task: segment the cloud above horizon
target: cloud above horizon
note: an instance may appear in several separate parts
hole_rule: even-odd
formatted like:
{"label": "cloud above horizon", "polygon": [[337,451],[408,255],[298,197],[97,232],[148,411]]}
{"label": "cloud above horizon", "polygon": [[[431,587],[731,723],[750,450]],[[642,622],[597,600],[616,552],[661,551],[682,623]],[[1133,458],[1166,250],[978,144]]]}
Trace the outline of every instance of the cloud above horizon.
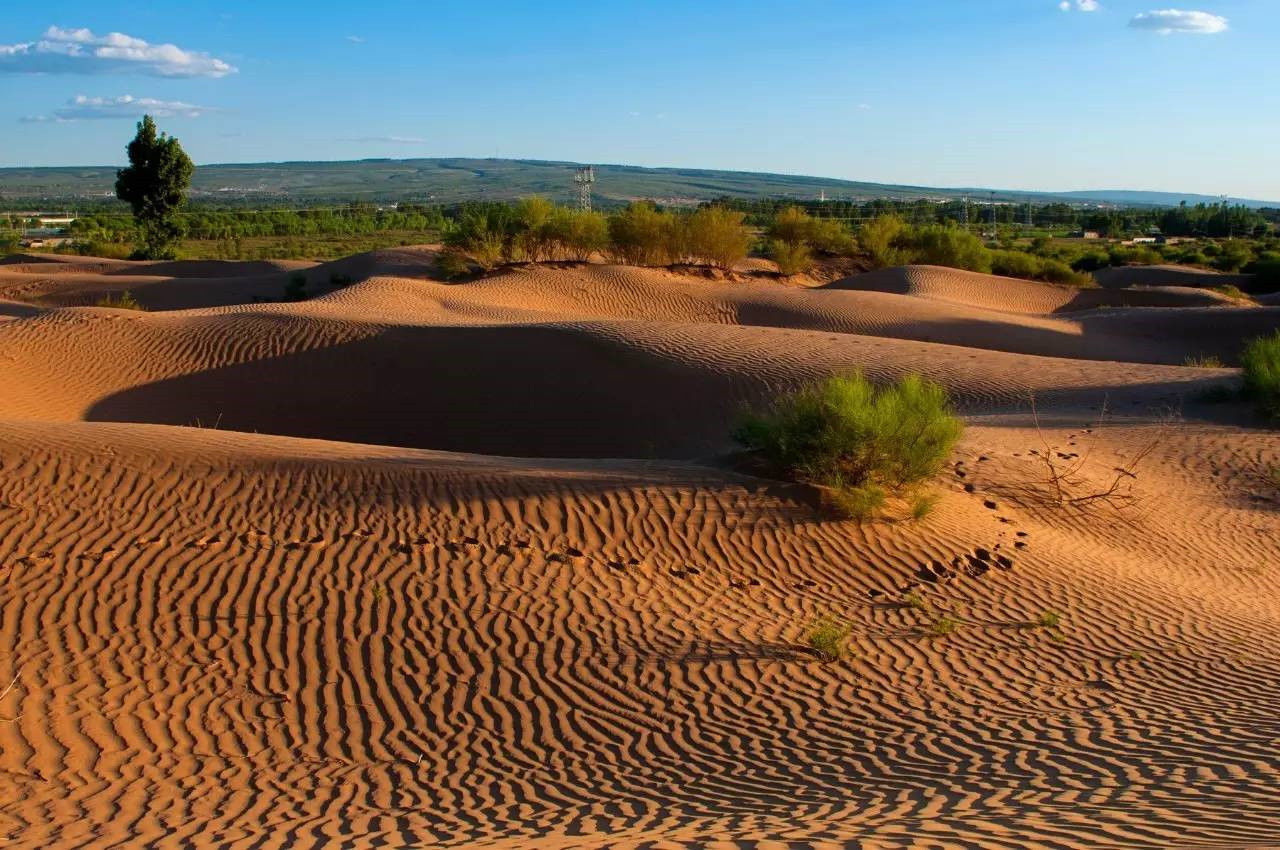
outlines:
{"label": "cloud above horizon", "polygon": [[1075,9],[1082,12],[1092,12],[1097,11],[1100,7],[1098,0],[1074,0],[1074,5],[1072,0],[1062,0],[1059,4],[1059,9],[1065,12]]}
{"label": "cloud above horizon", "polygon": [[128,95],[110,98],[79,95],[68,101],[66,106],[55,110],[49,115],[27,116],[20,119],[23,123],[65,123],[84,120],[121,119],[135,119],[147,114],[157,117],[181,117],[196,118],[207,112],[216,111],[211,108],[178,101],[166,101],[153,98],[139,98]]}
{"label": "cloud above horizon", "polygon": [[142,39],[116,32],[100,36],[87,29],[64,29],[51,25],[40,38],[34,41],[6,45],[0,43],[0,72],[56,74],[103,74],[128,72],[161,77],[222,77],[237,71],[234,66],[207,53],[185,50],[172,44],[152,44]]}
{"label": "cloud above horizon", "polygon": [[1229,28],[1228,19],[1222,16],[1202,11],[1187,11],[1176,9],[1166,9],[1147,12],[1136,15],[1128,24],[1132,28],[1153,31],[1162,35],[1181,33],[1208,35],[1224,32]]}

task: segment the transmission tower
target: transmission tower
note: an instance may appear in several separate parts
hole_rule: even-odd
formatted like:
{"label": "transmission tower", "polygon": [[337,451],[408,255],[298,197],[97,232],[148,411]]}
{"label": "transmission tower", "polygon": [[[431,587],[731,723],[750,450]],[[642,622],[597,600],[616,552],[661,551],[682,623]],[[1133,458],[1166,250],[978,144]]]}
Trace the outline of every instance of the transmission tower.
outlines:
{"label": "transmission tower", "polygon": [[969,222],[969,200],[967,196],[962,198],[961,221],[962,226],[967,230]]}
{"label": "transmission tower", "polygon": [[587,166],[575,170],[574,181],[576,187],[578,208],[584,211],[590,211],[592,207],[592,187],[595,181],[593,166]]}

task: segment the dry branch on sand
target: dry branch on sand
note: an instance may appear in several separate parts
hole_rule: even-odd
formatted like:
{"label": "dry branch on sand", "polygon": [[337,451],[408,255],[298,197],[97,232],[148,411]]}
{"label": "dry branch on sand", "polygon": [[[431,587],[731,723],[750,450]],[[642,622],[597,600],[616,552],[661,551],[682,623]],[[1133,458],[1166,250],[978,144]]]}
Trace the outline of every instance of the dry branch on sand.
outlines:
{"label": "dry branch on sand", "polygon": [[[0,702],[3,702],[14,688],[18,680],[16,673],[11,681],[0,693]],[[20,714],[13,717],[0,716],[0,723],[13,723],[22,718]]]}
{"label": "dry branch on sand", "polygon": [[1090,442],[1083,450],[1066,452],[1052,444],[1041,423],[1034,394],[1029,394],[1030,408],[1040,447],[1033,454],[1037,461],[1034,480],[1018,484],[1008,489],[1010,497],[1026,502],[1085,512],[1104,508],[1123,518],[1131,519],[1141,499],[1136,487],[1138,468],[1160,443],[1166,430],[1160,429],[1108,469],[1094,458],[1092,449],[1098,435],[1108,424],[1108,410],[1105,403],[1092,427],[1084,430]]}

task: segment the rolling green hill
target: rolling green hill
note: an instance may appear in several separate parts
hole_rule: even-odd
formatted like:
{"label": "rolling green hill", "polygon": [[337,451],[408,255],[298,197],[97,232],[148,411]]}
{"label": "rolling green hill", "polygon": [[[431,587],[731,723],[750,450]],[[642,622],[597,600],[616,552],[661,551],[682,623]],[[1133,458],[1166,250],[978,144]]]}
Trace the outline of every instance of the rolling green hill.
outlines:
{"label": "rolling green hill", "polygon": [[[575,163],[500,159],[439,158],[435,159],[333,161],[202,165],[195,172],[192,196],[196,202],[234,206],[298,202],[306,204],[355,201],[383,202],[406,201],[449,203],[470,200],[501,200],[537,193],[563,202],[572,198]],[[694,203],[719,197],[789,197],[814,200],[821,193],[834,200],[971,198],[990,201],[993,193],[986,189],[946,189],[849,181],[807,176],[713,170],[597,165],[594,197],[599,204],[616,205],[641,197],[669,203]],[[37,205],[77,205],[114,199],[115,166],[0,168],[0,202],[10,207],[24,202]],[[1005,202],[1133,203],[1135,193],[1117,192],[1037,193],[996,190],[995,200]],[[1163,193],[1137,203],[1174,204],[1180,196]],[[1189,201],[1203,200],[1202,196],[1186,195]]]}

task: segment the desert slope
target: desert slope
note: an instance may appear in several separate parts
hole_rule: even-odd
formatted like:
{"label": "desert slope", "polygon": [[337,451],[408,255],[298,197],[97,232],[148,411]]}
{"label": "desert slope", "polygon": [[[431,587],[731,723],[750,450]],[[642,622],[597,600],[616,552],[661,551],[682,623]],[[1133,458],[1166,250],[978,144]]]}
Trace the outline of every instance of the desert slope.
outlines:
{"label": "desert slope", "polygon": [[[1239,432],[1206,426],[1163,441],[1141,493],[1161,506],[1131,523],[1064,518],[990,493],[987,488],[1031,478],[1024,454],[1036,436],[996,419],[972,429],[958,458],[978,493],[950,484],[938,515],[924,526],[864,528],[815,522],[811,508],[762,481],[669,462],[508,460],[172,428],[100,424],[8,425],[0,429],[4,534],[0,673],[17,679],[0,712],[17,720],[0,727],[0,825],[11,846],[350,846],[699,843],[712,837],[924,846],[930,840],[979,847],[1172,846],[1276,843],[1277,626],[1275,505],[1252,502],[1248,463],[1280,460],[1280,439]],[[833,609],[856,621],[853,661],[823,665],[798,647],[806,621]],[[920,581],[919,566],[1001,544],[1014,566],[938,584]],[[930,639],[922,630],[943,610],[970,623],[949,639]],[[1110,430],[1098,453],[1132,451],[1142,429]],[[1026,625],[1048,609],[1064,615],[1061,639]],[[901,590],[916,583],[935,614],[900,606]]]}
{"label": "desert slope", "polygon": [[[1219,398],[1238,383],[1238,370],[1182,367],[1189,354],[1233,359],[1244,339],[1280,325],[1280,308],[1226,305],[1215,293],[1118,289],[1095,294],[927,268],[889,270],[807,290],[745,274],[725,281],[683,272],[590,265],[513,267],[464,284],[435,279],[430,246],[294,266],[138,264],[68,258],[0,265],[0,843],[18,848],[532,846],[1215,847],[1280,846],[1280,493],[1267,471],[1280,464],[1280,440],[1243,403]],[[947,385],[969,425],[964,441],[938,482],[939,507],[923,522],[857,524],[822,520],[810,490],[731,472],[729,427],[742,404],[850,368],[882,380],[917,371]],[[853,623],[850,659],[823,664],[803,646],[807,627],[822,614]],[[1121,479],[1134,499],[1063,503],[1046,476],[1046,461],[1078,469],[1068,495],[1088,496]],[[317,297],[302,303],[258,303],[299,271]],[[128,288],[151,312],[74,306]],[[944,616],[959,623],[946,637],[931,632]]]}

